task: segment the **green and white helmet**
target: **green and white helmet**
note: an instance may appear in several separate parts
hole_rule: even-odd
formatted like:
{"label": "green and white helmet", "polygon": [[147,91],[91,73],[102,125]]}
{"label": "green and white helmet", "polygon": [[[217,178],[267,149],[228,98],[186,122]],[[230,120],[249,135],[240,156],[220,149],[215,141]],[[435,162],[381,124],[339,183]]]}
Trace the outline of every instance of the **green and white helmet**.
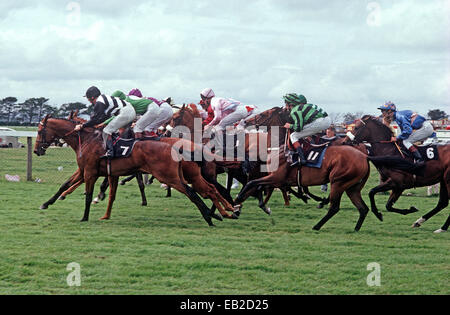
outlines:
{"label": "green and white helmet", "polygon": [[283,98],[288,104],[295,105],[306,104],[307,102],[307,100],[305,96],[300,94],[292,93],[290,93],[283,96]]}

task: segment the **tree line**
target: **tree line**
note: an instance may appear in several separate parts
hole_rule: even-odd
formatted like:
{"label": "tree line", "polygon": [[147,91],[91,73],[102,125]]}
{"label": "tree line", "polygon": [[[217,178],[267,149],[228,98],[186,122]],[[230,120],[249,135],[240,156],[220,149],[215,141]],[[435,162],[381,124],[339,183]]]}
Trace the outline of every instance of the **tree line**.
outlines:
{"label": "tree line", "polygon": [[[50,114],[54,117],[64,118],[69,116],[70,112],[78,110],[80,115],[90,115],[92,111],[92,106],[78,102],[62,104],[60,107],[48,104],[49,99],[44,97],[34,98],[30,98],[19,104],[17,97],[7,97],[0,100],[0,124],[5,125],[37,125],[45,115]],[[353,113],[330,113],[333,123],[351,122],[363,116],[364,112],[357,112]],[[448,114],[444,111],[437,109],[433,109],[428,111],[427,115],[430,120],[439,120],[448,118]]]}
{"label": "tree line", "polygon": [[90,115],[92,111],[92,107],[82,103],[78,102],[62,104],[60,107],[48,104],[49,99],[44,97],[34,98],[30,98],[21,103],[20,103],[16,97],[7,97],[0,100],[0,123],[3,125],[28,125],[26,126],[37,125],[45,115],[50,114],[54,117],[67,117],[70,113],[72,111],[78,110],[80,115],[83,114]]}

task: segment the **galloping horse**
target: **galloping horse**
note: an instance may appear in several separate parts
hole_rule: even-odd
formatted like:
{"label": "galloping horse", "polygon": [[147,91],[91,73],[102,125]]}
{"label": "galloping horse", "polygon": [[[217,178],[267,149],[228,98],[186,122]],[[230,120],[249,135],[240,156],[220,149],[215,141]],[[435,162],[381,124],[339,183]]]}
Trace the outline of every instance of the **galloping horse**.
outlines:
{"label": "galloping horse", "polygon": [[[359,212],[360,216],[355,228],[356,232],[360,229],[367,214],[369,209],[361,197],[361,191],[369,177],[370,171],[369,163],[365,154],[358,150],[350,146],[330,146],[325,153],[321,169],[302,166],[301,171],[301,178],[299,179],[297,167],[290,167],[285,157],[284,150],[278,154],[279,164],[278,168],[264,177],[249,182],[242,190],[236,199],[234,203],[240,203],[246,200],[251,192],[265,186],[281,188],[291,186],[312,186],[331,183],[330,194],[330,207],[328,213],[312,228],[318,230],[332,217],[339,211],[342,194],[346,192],[348,196]],[[379,220],[382,221],[382,214],[372,209],[372,211]]]}
{"label": "galloping horse", "polygon": [[[285,141],[285,130],[280,128],[278,138],[272,143],[271,131],[269,128],[268,132],[246,133],[245,136],[243,151],[245,152],[246,160],[241,162],[237,162],[238,167],[228,168],[228,173],[227,192],[230,192],[232,178],[235,178],[244,185],[251,179],[262,177],[262,174],[257,166],[262,165],[267,158],[267,150],[260,150],[258,146],[262,144],[266,144],[266,149],[273,150],[278,150],[280,145]],[[263,126],[267,127],[283,125],[285,121],[289,118],[289,113],[279,107],[275,107],[259,114],[245,121],[247,127],[254,125],[258,129]],[[192,142],[195,130],[194,119],[201,119],[201,116],[194,103],[187,106],[185,105],[176,113],[175,113],[169,125],[173,128],[179,126],[183,126],[188,129],[192,137]],[[265,205],[272,192],[270,189],[268,195],[264,201],[260,190],[254,195],[259,201],[260,207],[266,212],[271,212]],[[257,161],[249,161],[249,152],[256,152],[256,157]],[[225,171],[222,167],[218,167],[216,172],[209,172],[213,174],[209,177],[213,177],[220,173]],[[286,206],[289,204],[289,199],[285,190],[282,191]],[[206,143],[210,140],[204,137],[203,142]],[[307,197],[299,196],[304,198],[305,202]]]}
{"label": "galloping horse", "polygon": [[[425,163],[422,174],[415,175],[405,170],[400,170],[395,168],[394,163],[408,166],[408,161],[412,161],[412,157],[404,159],[396,143],[390,141],[393,132],[385,125],[375,117],[367,115],[356,122],[353,142],[358,143],[365,141],[371,143],[371,152],[374,157],[370,158],[377,168],[382,178],[382,183],[371,190],[369,194],[372,210],[377,210],[374,198],[376,193],[392,190],[386,206],[387,211],[395,212],[403,214],[412,213],[418,211],[413,205],[410,209],[396,209],[393,206],[405,189],[427,186],[440,183],[440,187],[439,202],[435,208],[417,220],[412,227],[420,227],[422,223],[440,211],[448,206],[450,195],[450,144],[438,146],[438,152],[439,160],[430,160]],[[446,231],[450,223],[450,215],[446,222],[441,229],[435,232]],[[416,167],[411,163],[411,167]]]}
{"label": "galloping horse", "polygon": [[107,161],[99,158],[104,152],[100,133],[88,128],[77,133],[73,131],[77,122],[71,120],[50,118],[48,114],[40,123],[34,151],[38,156],[43,155],[52,141],[57,138],[63,138],[77,154],[77,163],[83,175],[86,192],[84,216],[81,221],[88,221],[94,185],[99,176],[108,176],[110,184],[110,193],[108,207],[103,219],[109,218],[117,189],[119,176],[133,174],[138,170],[152,174],[160,181],[169,185],[184,194],[197,206],[206,222],[212,227],[211,216],[207,207],[193,188],[189,187],[183,175],[181,163],[171,158],[180,154],[168,144],[155,141],[140,141],[135,144],[132,154],[126,158],[112,160],[110,164],[110,172],[108,172]]}
{"label": "galloping horse", "polygon": [[[57,192],[48,200],[41,205],[39,209],[47,209],[48,207],[56,202],[56,200],[64,200],[66,196],[70,194],[77,189],[80,185],[84,183],[83,175],[79,167],[75,172],[67,181],[62,184]],[[142,200],[141,205],[146,207],[147,201],[145,193],[145,189],[141,172],[137,172],[132,178],[136,177],[140,191]],[[105,192],[109,185],[108,178],[106,176],[100,187],[100,191],[97,197],[93,201],[93,203],[97,203],[105,198]],[[79,123],[83,123],[87,121],[78,116],[78,109],[76,112],[72,111],[67,119],[76,121]]]}

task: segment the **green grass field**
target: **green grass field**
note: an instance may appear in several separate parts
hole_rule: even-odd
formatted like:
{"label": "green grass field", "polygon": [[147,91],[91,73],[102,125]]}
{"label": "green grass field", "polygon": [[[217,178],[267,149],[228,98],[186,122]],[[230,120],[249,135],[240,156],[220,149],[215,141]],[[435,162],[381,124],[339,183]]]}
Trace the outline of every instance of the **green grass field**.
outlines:
{"label": "green grass field", "polygon": [[[259,294],[279,295],[320,294],[450,294],[449,233],[433,234],[434,230],[442,226],[449,212],[449,207],[428,221],[419,229],[412,229],[410,224],[437,204],[437,197],[426,197],[426,188],[411,190],[396,203],[398,207],[416,206],[420,212],[404,216],[384,211],[388,195],[377,195],[377,203],[384,216],[384,222],[379,222],[372,213],[368,215],[360,232],[353,232],[359,214],[346,195],[342,198],[341,211],[318,232],[311,229],[322,217],[326,210],[317,208],[313,200],[306,204],[294,198],[290,207],[284,207],[280,192],[276,192],[270,202],[272,216],[268,216],[259,209],[255,200],[248,200],[244,205],[240,220],[216,222],[216,227],[208,227],[196,207],[176,191],[171,198],[165,198],[165,191],[156,183],[146,188],[149,206],[140,207],[140,195],[135,181],[120,187],[110,221],[99,221],[106,208],[105,202],[92,206],[89,222],[80,222],[84,207],[83,185],[64,201],[58,201],[47,210],[39,210],[39,206],[51,196],[76,167],[71,149],[50,149],[48,155],[33,158],[33,176],[42,179],[41,183],[23,181],[26,173],[26,149],[0,149],[0,294]],[[71,272],[66,269],[71,261],[80,264],[81,285],[70,287],[65,280]],[[368,264],[374,262],[380,265],[381,286],[368,286],[366,279],[373,270],[367,270]],[[367,191],[378,183],[378,175],[373,168],[371,176],[363,192],[364,200],[368,203]],[[19,183],[5,181],[5,174],[19,174],[23,180]],[[323,195],[317,186],[311,191]],[[56,170],[62,165],[63,171]]]}

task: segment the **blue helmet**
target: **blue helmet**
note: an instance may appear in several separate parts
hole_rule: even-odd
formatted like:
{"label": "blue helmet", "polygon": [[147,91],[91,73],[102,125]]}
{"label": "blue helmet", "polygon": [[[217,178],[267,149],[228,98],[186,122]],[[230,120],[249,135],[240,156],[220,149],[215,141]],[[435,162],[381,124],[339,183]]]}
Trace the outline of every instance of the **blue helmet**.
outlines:
{"label": "blue helmet", "polygon": [[396,111],[396,107],[395,104],[390,101],[388,102],[387,102],[379,107],[378,108],[378,109],[383,110],[391,110],[395,112]]}

